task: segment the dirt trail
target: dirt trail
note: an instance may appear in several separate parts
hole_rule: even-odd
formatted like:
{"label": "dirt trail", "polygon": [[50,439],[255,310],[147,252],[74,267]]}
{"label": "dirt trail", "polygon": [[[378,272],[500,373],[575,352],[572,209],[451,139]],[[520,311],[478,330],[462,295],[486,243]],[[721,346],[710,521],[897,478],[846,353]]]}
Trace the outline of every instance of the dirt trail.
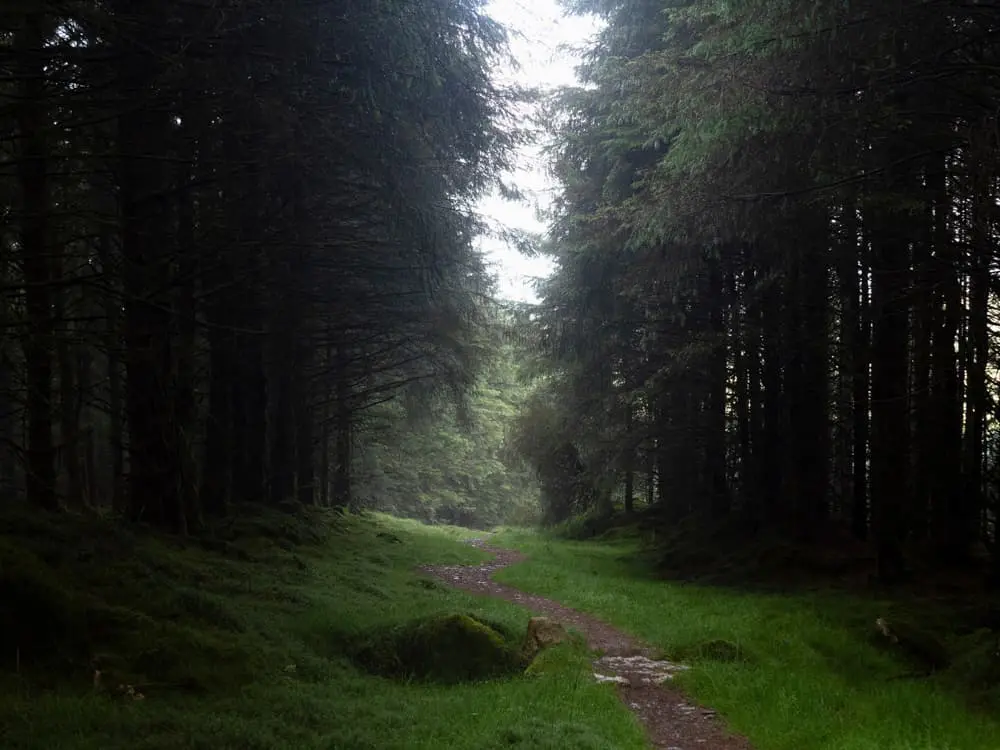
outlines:
{"label": "dirt trail", "polygon": [[515,602],[538,614],[548,616],[582,633],[592,648],[602,650],[605,656],[595,667],[595,672],[626,680],[628,684],[618,683],[619,696],[634,712],[645,727],[652,747],[658,750],[752,750],[746,739],[732,734],[723,727],[713,711],[693,704],[677,690],[666,684],[650,684],[648,664],[644,659],[628,659],[622,657],[639,657],[654,658],[650,646],[589,615],[566,607],[552,600],[523,592],[492,580],[492,575],[498,570],[526,559],[525,555],[515,551],[492,547],[479,538],[469,543],[494,555],[492,560],[477,566],[424,566],[421,570],[451,585],[471,592]]}

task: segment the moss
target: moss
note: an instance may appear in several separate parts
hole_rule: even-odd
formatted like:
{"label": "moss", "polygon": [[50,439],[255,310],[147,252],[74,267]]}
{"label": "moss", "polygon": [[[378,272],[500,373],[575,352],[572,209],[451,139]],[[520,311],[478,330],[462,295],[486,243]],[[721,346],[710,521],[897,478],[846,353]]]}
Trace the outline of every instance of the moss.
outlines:
{"label": "moss", "polygon": [[575,641],[568,641],[547,648],[539,652],[524,671],[524,675],[530,677],[537,677],[549,674],[557,674],[564,675],[569,667],[580,660],[586,649],[581,647],[580,643]]}
{"label": "moss", "polygon": [[524,664],[517,651],[497,629],[469,615],[463,614],[449,614],[409,622],[399,626],[375,632],[363,638],[353,652],[354,661],[369,672],[388,677],[423,680],[448,684],[497,678],[520,671]]}

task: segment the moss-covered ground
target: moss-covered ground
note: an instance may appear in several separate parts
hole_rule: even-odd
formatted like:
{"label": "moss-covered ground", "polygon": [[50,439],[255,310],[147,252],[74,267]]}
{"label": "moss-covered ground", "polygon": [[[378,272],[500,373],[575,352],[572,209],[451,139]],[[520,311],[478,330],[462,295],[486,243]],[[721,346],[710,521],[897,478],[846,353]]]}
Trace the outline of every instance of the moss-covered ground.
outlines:
{"label": "moss-covered ground", "polygon": [[388,677],[375,675],[360,656],[374,645],[413,644],[441,623],[476,621],[490,630],[477,633],[496,645],[520,645],[529,615],[515,606],[451,590],[413,572],[415,564],[477,562],[483,554],[458,542],[469,530],[427,527],[382,517],[315,515],[303,519],[241,510],[237,521],[217,527],[202,538],[182,541],[139,531],[99,518],[27,516],[0,517],[0,746],[5,750],[339,750],[436,750],[440,748],[643,749],[642,731],[609,686],[593,684],[585,651],[560,646],[530,675],[461,673],[461,681],[425,679],[405,669]]}
{"label": "moss-covered ground", "polygon": [[[748,592],[733,588],[663,581],[641,565],[638,540],[621,533],[600,541],[570,541],[511,529],[492,539],[497,545],[521,549],[531,556],[527,562],[499,572],[497,580],[589,612],[656,645],[666,654],[693,666],[675,681],[703,703],[716,709],[735,730],[748,736],[757,750],[997,750],[1000,746],[1000,644],[997,632],[949,621],[956,615],[950,608],[896,598],[828,591]],[[875,618],[883,616],[891,622],[905,617],[936,633],[954,657],[949,667],[928,677],[915,677],[915,667],[892,649],[881,648],[873,635]]]}

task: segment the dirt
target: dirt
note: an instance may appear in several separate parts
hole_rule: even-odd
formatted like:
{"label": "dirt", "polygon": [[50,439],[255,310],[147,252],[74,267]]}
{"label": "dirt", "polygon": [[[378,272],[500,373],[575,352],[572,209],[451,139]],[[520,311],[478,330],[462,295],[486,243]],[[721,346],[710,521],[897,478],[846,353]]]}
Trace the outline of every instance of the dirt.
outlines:
{"label": "dirt", "polygon": [[[647,644],[589,615],[564,606],[550,599],[527,593],[492,580],[493,573],[527,558],[521,552],[491,547],[481,538],[469,543],[494,555],[492,560],[477,566],[424,566],[421,571],[460,589],[517,603],[538,614],[547,616],[580,632],[592,648],[604,652],[595,664],[595,671],[614,679],[620,697],[645,727],[651,746],[657,750],[752,750],[747,740],[728,731],[713,711],[693,703],[677,689],[665,684],[650,684],[650,662],[655,659],[653,649]],[[670,665],[663,670],[669,672],[683,668],[678,665]]]}

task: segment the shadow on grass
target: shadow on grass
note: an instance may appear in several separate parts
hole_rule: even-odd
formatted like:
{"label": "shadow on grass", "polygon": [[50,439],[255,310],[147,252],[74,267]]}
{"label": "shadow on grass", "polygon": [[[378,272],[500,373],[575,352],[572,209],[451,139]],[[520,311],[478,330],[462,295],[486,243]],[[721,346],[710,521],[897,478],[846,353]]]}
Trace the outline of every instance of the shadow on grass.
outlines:
{"label": "shadow on grass", "polygon": [[412,672],[387,678],[368,674],[357,666],[357,644],[377,642],[379,635],[406,633],[409,624],[467,614],[513,645],[523,638],[528,615],[517,607],[440,587],[412,572],[417,564],[477,563],[485,555],[455,540],[472,534],[466,530],[429,528],[380,516],[339,515],[314,511],[292,514],[243,508],[238,517],[208,529],[198,538],[179,540],[96,517],[16,515],[0,516],[0,717],[3,750],[281,750],[481,748],[644,748],[642,732],[609,687],[591,684],[587,654],[571,654],[557,671],[533,678],[486,671],[461,684],[414,682]]}

